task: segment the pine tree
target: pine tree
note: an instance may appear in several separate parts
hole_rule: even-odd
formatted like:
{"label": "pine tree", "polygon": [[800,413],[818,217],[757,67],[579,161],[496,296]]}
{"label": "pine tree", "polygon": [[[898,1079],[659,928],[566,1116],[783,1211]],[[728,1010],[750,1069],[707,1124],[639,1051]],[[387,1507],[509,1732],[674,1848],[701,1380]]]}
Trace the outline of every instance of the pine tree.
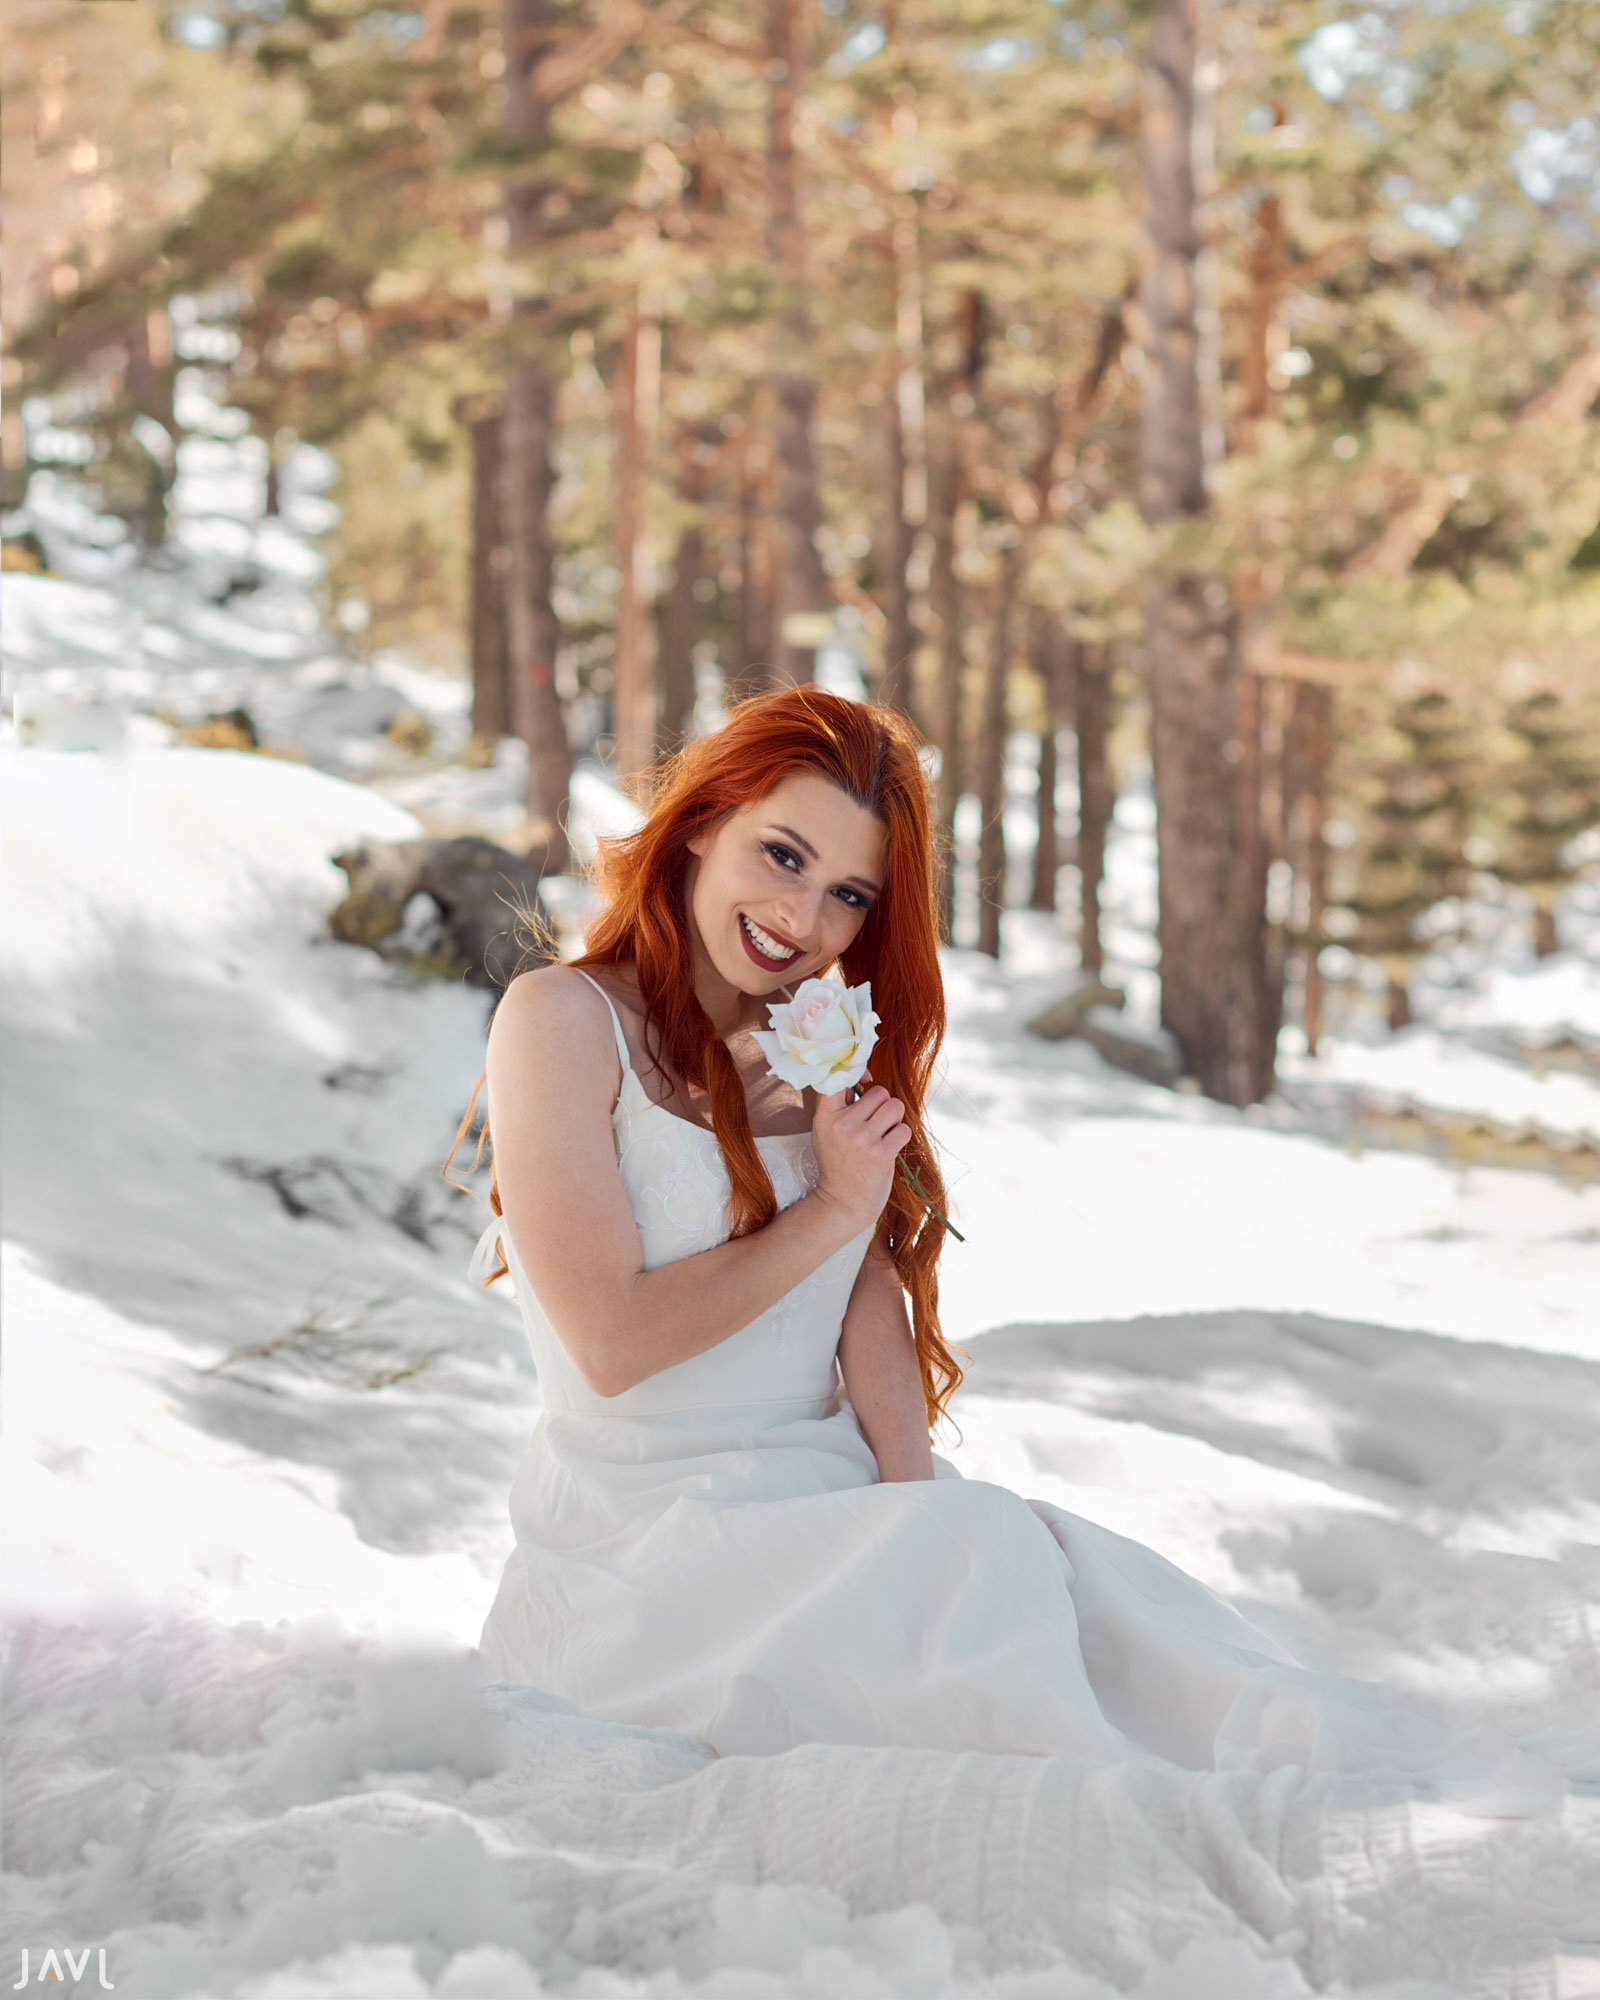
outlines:
{"label": "pine tree", "polygon": [[1342,942],[1381,965],[1387,978],[1389,1026],[1398,1029],[1411,1022],[1410,983],[1414,962],[1428,946],[1418,922],[1436,905],[1464,893],[1471,877],[1465,847],[1478,815],[1482,773],[1473,749],[1475,718],[1454,690],[1434,684],[1412,691],[1390,705],[1381,752],[1367,763],[1367,794],[1360,822],[1362,836],[1350,855],[1335,901],[1355,921],[1342,929]]}
{"label": "pine tree", "polygon": [[1515,694],[1506,704],[1501,723],[1517,749],[1497,775],[1511,802],[1493,872],[1499,880],[1527,892],[1533,904],[1532,947],[1539,958],[1551,955],[1560,948],[1556,915],[1559,896],[1576,874],[1571,844],[1600,822],[1600,735],[1596,734],[1592,691],[1586,704],[1568,689],[1547,683]]}

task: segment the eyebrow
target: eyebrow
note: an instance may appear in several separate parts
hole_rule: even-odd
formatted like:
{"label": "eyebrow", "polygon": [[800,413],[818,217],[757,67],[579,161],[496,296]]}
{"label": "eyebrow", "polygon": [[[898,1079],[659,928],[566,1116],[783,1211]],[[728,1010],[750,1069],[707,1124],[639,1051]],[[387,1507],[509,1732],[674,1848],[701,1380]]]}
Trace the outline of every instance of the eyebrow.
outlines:
{"label": "eyebrow", "polygon": [[[792,828],[774,821],[774,830],[787,836],[814,861],[821,860],[818,852],[805,837]],[[856,886],[876,898],[881,892],[881,886],[860,875],[842,878],[846,886]]]}

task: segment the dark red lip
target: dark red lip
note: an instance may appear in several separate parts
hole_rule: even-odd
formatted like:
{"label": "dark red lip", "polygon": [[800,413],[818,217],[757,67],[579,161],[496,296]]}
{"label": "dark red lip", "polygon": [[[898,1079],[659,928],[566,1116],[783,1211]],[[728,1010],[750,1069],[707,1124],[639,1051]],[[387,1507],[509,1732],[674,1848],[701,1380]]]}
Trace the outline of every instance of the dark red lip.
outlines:
{"label": "dark red lip", "polygon": [[[753,962],[771,973],[787,969],[759,953],[746,932],[743,913],[740,913],[737,925],[742,945]],[[772,931],[765,924],[762,929],[798,956],[800,948],[791,941]]]}

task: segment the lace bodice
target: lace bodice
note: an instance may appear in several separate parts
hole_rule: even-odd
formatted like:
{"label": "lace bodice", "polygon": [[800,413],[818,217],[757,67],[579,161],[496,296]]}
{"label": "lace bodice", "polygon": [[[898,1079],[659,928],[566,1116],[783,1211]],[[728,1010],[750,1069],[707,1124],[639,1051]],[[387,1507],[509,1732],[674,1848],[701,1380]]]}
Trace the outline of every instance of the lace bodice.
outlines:
{"label": "lace bodice", "polygon": [[[830,1397],[837,1379],[835,1357],[844,1311],[872,1234],[869,1226],[755,1320],[707,1351],[654,1374],[618,1396],[604,1398],[589,1386],[567,1353],[529,1283],[504,1218],[496,1216],[484,1229],[470,1271],[479,1278],[490,1268],[496,1244],[504,1254],[528,1335],[546,1407],[617,1418],[723,1406],[816,1402]],[[619,1171],[638,1227],[646,1270],[710,1249],[727,1239],[729,1183],[716,1135],[654,1102],[634,1069],[616,1008],[597,982],[610,1014],[623,1076],[612,1119]],[[817,1168],[809,1132],[757,1137],[780,1210],[801,1198],[816,1184]]]}

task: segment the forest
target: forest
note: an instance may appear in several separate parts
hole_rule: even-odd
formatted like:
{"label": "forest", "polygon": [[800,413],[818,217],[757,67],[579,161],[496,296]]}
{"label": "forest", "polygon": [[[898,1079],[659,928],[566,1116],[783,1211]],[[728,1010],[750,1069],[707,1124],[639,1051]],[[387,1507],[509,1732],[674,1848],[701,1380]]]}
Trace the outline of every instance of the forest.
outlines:
{"label": "forest", "polygon": [[[1563,895],[1600,855],[1600,17],[1572,0],[1402,0],[1348,9],[1221,0],[765,0],[506,0],[70,8],[40,0],[17,10],[5,78],[14,223],[6,273],[4,480],[10,509],[58,453],[74,459],[147,559],[159,559],[194,368],[263,446],[269,517],[278,462],[301,441],[333,452],[342,472],[325,598],[355,652],[393,645],[473,677],[471,763],[525,745],[527,845],[561,874],[574,758],[594,754],[628,787],[735,693],[812,677],[904,706],[933,747],[950,935],[996,956],[1007,903],[1061,911],[1089,981],[1103,975],[1100,899],[1107,829],[1130,768],[1152,769],[1158,839],[1160,1015],[1205,1094],[1241,1106],[1269,1096],[1284,1023],[1316,1053],[1331,993],[1405,1027],[1415,963],[1488,895],[1511,899],[1536,955],[1560,949]],[[1072,812],[1039,811],[1030,856],[1007,864],[1007,744],[1036,738],[1036,800],[1071,782]],[[953,832],[962,800],[976,813],[975,896],[956,910]]]}

